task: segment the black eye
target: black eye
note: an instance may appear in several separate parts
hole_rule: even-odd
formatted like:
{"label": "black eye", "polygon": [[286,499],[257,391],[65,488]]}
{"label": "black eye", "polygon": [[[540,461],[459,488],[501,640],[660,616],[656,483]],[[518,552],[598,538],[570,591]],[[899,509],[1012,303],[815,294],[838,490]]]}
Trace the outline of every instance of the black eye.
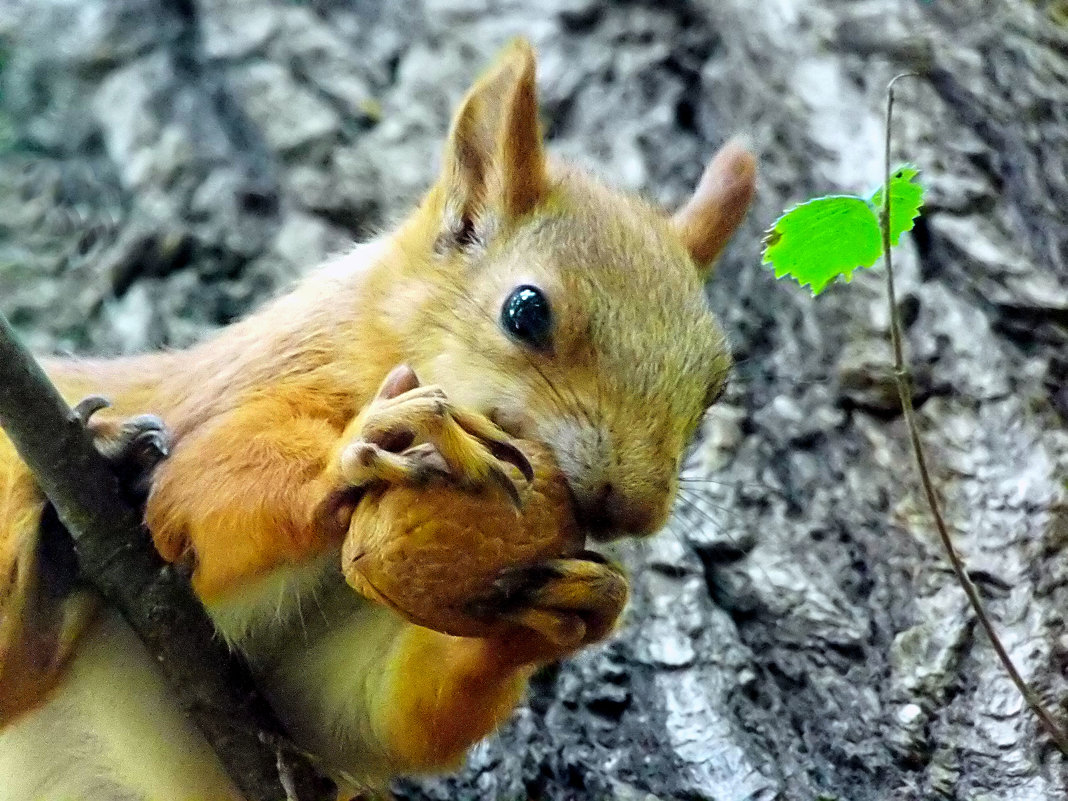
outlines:
{"label": "black eye", "polygon": [[552,325],[552,316],[549,303],[543,292],[534,286],[525,285],[515,289],[504,302],[501,312],[501,326],[514,338],[524,343],[540,349],[549,345]]}

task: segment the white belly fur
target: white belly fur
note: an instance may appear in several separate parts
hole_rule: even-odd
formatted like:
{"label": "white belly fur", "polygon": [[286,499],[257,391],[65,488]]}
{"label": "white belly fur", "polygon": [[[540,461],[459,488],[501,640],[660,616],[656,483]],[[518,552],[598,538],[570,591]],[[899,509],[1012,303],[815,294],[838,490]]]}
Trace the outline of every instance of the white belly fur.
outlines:
{"label": "white belly fur", "polygon": [[239,798],[214,754],[174,702],[173,695],[135,635],[117,613],[107,611],[88,634],[71,663],[67,679],[47,704],[0,732],[0,801],[204,801],[228,801]]}
{"label": "white belly fur", "polygon": [[[230,801],[240,798],[209,746],[179,708],[169,687],[132,631],[116,612],[106,611],[80,646],[63,684],[48,703],[0,732],[0,801]],[[369,721],[384,663],[405,623],[385,608],[359,598],[334,570],[327,573],[306,569],[278,571],[242,597],[211,611],[226,638],[247,652],[259,674],[260,683],[300,747],[322,758],[341,785],[352,789],[351,778],[364,785],[378,784],[399,768],[379,746],[381,739]]]}

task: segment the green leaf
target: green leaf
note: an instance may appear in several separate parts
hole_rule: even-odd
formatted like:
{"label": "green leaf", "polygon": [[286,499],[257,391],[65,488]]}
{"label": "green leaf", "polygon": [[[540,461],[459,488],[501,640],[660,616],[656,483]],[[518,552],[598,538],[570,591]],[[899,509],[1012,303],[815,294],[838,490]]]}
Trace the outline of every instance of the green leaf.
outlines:
{"label": "green leaf", "polygon": [[[889,227],[891,246],[898,245],[901,234],[912,229],[923,202],[923,186],[913,181],[919,174],[919,170],[911,164],[897,166],[890,178],[890,189],[891,211]],[[872,196],[870,202],[874,208],[876,215],[881,215],[883,198],[881,186]]]}
{"label": "green leaf", "polygon": [[[856,268],[872,266],[881,254],[881,237],[877,218],[866,201],[856,196],[840,195],[816,198],[792,208],[777,220],[765,236],[763,263],[773,265],[776,277],[793,276],[801,286],[810,285],[813,295],[818,295],[831,281],[840,276],[848,282]],[[891,194],[891,202],[896,201],[896,195]]]}
{"label": "green leaf", "polygon": [[[814,199],[793,208],[778,219],[765,236],[763,263],[774,265],[776,277],[792,276],[803,286],[808,284],[815,296],[838,276],[849,282],[855,269],[873,266],[882,252],[879,222],[882,200],[882,187],[867,200],[849,195],[828,196]],[[890,181],[891,213],[889,227],[891,246],[897,246],[902,233],[911,230],[923,202],[923,187],[914,181],[920,172],[913,165],[900,165],[892,174]]]}

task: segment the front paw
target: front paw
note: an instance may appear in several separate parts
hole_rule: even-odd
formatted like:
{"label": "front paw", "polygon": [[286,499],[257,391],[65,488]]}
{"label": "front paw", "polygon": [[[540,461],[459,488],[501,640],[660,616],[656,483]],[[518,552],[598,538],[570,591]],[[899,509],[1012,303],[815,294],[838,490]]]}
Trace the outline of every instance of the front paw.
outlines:
{"label": "front paw", "polygon": [[582,647],[602,640],[611,633],[626,603],[629,589],[627,580],[621,569],[605,561],[599,554],[585,550],[578,558],[555,559],[532,565],[509,568],[501,572],[490,595],[473,602],[469,608],[471,615],[497,619],[512,625],[507,633],[496,637],[505,656],[518,664],[546,663],[564,657]]}
{"label": "front paw", "polygon": [[534,477],[529,461],[504,432],[483,415],[460,409],[450,402],[444,390],[436,386],[423,386],[409,366],[401,366],[393,370],[383,383],[375,398],[356,420],[353,436],[340,455],[341,474],[353,487],[365,487],[376,483],[399,484],[422,484],[434,476],[447,475],[464,487],[476,489],[491,485],[501,487],[518,506],[519,494],[503,463],[514,465],[528,482]]}
{"label": "front paw", "polygon": [[109,402],[100,396],[93,395],[87,397],[75,406],[74,411],[87,426],[97,450],[108,461],[115,473],[127,501],[136,507],[143,504],[147,495],[152,472],[159,463],[169,455],[171,441],[170,434],[161,418],[152,414],[142,414],[122,420],[104,417],[93,417],[100,411],[109,407]]}

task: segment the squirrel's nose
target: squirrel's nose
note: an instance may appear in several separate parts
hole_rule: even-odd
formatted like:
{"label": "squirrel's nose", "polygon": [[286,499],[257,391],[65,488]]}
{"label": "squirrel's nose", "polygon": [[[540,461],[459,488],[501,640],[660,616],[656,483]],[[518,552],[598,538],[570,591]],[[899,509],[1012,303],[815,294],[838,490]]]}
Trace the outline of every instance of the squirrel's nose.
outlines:
{"label": "squirrel's nose", "polygon": [[587,491],[575,493],[575,510],[580,523],[596,541],[608,541],[627,535],[639,535],[653,533],[661,521],[660,503],[646,497],[624,493],[611,483],[606,481],[594,486]]}

